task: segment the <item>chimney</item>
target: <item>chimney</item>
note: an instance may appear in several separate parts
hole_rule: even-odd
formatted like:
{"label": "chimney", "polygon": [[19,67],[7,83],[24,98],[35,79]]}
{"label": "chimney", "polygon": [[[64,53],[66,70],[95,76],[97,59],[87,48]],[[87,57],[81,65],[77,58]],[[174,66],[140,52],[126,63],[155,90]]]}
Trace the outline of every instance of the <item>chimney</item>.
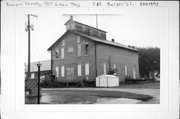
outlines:
{"label": "chimney", "polygon": [[70,16],[70,20],[73,20],[73,16]]}
{"label": "chimney", "polygon": [[112,43],[113,42],[116,40],[112,39]]}

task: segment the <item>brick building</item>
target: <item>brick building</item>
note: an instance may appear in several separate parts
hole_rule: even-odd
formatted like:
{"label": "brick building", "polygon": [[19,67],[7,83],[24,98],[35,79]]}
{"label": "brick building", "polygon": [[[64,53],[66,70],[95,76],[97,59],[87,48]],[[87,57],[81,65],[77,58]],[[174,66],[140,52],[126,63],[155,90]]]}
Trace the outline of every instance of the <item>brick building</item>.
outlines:
{"label": "brick building", "polygon": [[107,74],[107,73],[111,67],[111,69],[116,68],[117,70],[116,74],[120,79],[120,81],[124,81],[126,77],[137,79],[135,78],[139,78],[138,51],[134,48],[129,47],[115,42],[113,38],[111,41],[106,40],[106,34],[107,32],[87,25],[74,21],[72,17],[65,23],[66,27],[66,32],[52,45],[48,49],[48,51],[51,51],[51,69],[53,73],[56,77],[59,82],[78,82],[83,80],[90,81],[95,81],[95,78],[100,75]]}

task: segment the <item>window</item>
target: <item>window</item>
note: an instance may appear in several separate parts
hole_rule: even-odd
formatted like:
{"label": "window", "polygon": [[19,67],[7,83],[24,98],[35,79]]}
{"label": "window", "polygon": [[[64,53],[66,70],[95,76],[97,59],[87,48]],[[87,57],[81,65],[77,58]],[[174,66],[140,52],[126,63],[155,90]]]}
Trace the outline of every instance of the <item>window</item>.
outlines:
{"label": "window", "polygon": [[75,29],[75,27],[74,23],[72,24],[71,25],[71,30]]}
{"label": "window", "polygon": [[125,66],[125,76],[127,76],[127,66]]}
{"label": "window", "polygon": [[62,46],[65,46],[65,40],[62,40]]}
{"label": "window", "polygon": [[55,69],[55,73],[56,77],[59,77],[59,67],[56,67]]}
{"label": "window", "polygon": [[115,71],[114,75],[117,75],[117,71],[115,63],[113,66],[113,69],[115,69]]}
{"label": "window", "polygon": [[78,76],[82,76],[81,69],[81,64],[78,64],[78,71],[77,69],[78,73],[77,72]]}
{"label": "window", "polygon": [[59,56],[59,50],[57,48],[55,51],[55,58],[58,58]]}
{"label": "window", "polygon": [[64,48],[65,47],[61,48],[61,59],[64,59]]}
{"label": "window", "polygon": [[89,52],[89,44],[87,42],[85,45],[85,54],[86,56]]}
{"label": "window", "polygon": [[133,79],[136,79],[136,73],[134,68],[133,73]]}
{"label": "window", "polygon": [[68,50],[69,53],[73,52],[73,47],[69,47]]}
{"label": "window", "polygon": [[65,69],[64,66],[61,66],[61,77],[64,77],[65,70],[64,72]]}
{"label": "window", "polygon": [[31,79],[34,79],[35,78],[35,74],[33,73],[31,73]]}
{"label": "window", "polygon": [[89,63],[86,63],[85,66],[85,75],[89,75]]}
{"label": "window", "polygon": [[81,44],[77,44],[77,56],[80,57],[81,55]]}
{"label": "window", "polygon": [[116,67],[115,63],[113,66],[113,69],[117,68]]}
{"label": "window", "polygon": [[106,64],[104,62],[103,67],[104,75],[106,75]]}
{"label": "window", "polygon": [[77,36],[77,43],[80,43],[80,36]]}
{"label": "window", "polygon": [[70,28],[70,26],[68,25],[66,25],[66,29],[69,30]]}

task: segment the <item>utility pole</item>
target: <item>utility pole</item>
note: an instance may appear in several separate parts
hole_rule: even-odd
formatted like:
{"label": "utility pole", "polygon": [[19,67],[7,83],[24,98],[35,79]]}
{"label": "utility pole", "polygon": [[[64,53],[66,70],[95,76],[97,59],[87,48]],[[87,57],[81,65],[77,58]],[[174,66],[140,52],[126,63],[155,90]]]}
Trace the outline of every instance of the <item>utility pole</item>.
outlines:
{"label": "utility pole", "polygon": [[30,39],[30,31],[33,30],[34,30],[33,25],[30,24],[30,16],[37,17],[37,15],[29,14],[27,15],[28,19],[28,23],[25,30],[26,31],[28,32],[28,68],[27,79],[30,79],[30,47],[31,45],[30,42],[31,44]]}
{"label": "utility pole", "polygon": [[98,17],[96,13],[96,27],[98,30]]}

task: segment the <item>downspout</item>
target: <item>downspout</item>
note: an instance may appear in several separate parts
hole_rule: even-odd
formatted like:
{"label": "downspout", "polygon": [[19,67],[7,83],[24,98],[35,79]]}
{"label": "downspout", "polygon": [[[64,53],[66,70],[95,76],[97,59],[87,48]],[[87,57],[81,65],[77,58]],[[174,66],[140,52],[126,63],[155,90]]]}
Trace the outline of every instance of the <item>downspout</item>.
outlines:
{"label": "downspout", "polygon": [[51,50],[51,74],[53,74],[53,54]]}
{"label": "downspout", "polygon": [[96,45],[96,41],[95,43],[95,75],[97,78],[97,52]]}

